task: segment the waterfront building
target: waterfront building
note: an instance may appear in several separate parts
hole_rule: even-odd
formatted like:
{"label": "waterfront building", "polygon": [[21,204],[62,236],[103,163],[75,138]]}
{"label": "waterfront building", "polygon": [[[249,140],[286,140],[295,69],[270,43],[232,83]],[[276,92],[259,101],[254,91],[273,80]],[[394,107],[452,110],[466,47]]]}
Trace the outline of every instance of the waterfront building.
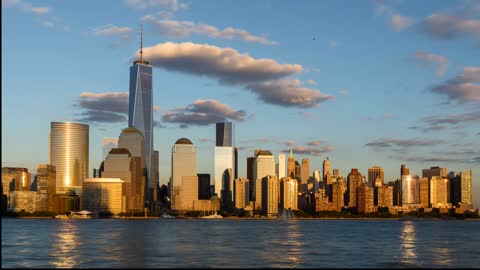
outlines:
{"label": "waterfront building", "polygon": [[125,185],[123,180],[119,178],[88,178],[83,181],[83,209],[94,212],[110,212],[114,214],[118,214],[122,212],[126,212],[126,204],[124,191],[125,189]]}
{"label": "waterfront building", "polygon": [[256,156],[254,166],[254,177],[255,181],[254,190],[254,195],[255,207],[261,207],[262,201],[262,179],[267,176],[275,176],[275,161],[273,156],[271,152],[267,150],[258,150],[255,154]]}
{"label": "waterfront building", "polygon": [[472,170],[465,170],[460,172],[460,179],[461,177],[460,184],[461,184],[460,189],[461,192],[460,197],[460,203],[463,204],[470,206],[472,205]]}
{"label": "waterfront building", "polygon": [[346,204],[351,208],[356,208],[357,206],[357,189],[362,183],[364,178],[357,168],[353,168],[347,177],[347,184],[348,188],[347,195],[347,200]]}
{"label": "waterfront building", "polygon": [[177,210],[193,210],[193,201],[198,200],[198,179],[196,167],[196,148],[188,138],[182,138],[177,140],[172,149],[172,157],[171,170],[172,174],[171,179],[172,183],[171,187],[172,187],[171,195],[172,199],[172,209]]}
{"label": "waterfront building", "polygon": [[280,209],[291,210],[297,210],[298,208],[298,181],[295,179],[289,177],[285,177],[281,179],[280,180]]}
{"label": "waterfront building", "polygon": [[31,183],[31,174],[29,173],[27,168],[17,167],[2,167],[2,184],[3,194],[8,196],[10,191],[29,191]]}
{"label": "waterfront building", "polygon": [[198,184],[199,188],[198,193],[198,199],[201,200],[206,200],[210,199],[211,196],[210,191],[210,174],[197,174],[198,178]]}
{"label": "waterfront building", "polygon": [[278,169],[278,173],[277,178],[280,179],[284,177],[286,177],[286,157],[284,153],[280,153],[279,156]]}
{"label": "waterfront building", "polygon": [[393,207],[393,186],[383,186],[381,187],[377,187],[378,191],[378,202],[375,204],[378,205],[380,207]]}
{"label": "waterfront building", "polygon": [[301,192],[308,192],[308,181],[310,177],[310,160],[307,158],[303,158],[305,159],[302,159],[301,171],[300,178],[301,179],[300,184],[301,189],[300,187]]}
{"label": "waterfront building", "polygon": [[56,187],[56,170],[55,166],[48,164],[38,164],[37,167],[37,192],[41,194],[46,194],[47,198],[47,207],[49,211],[53,211],[53,196],[55,195]]}
{"label": "waterfront building", "polygon": [[107,156],[104,162],[104,170],[102,174],[102,178],[119,178],[124,181],[124,185],[125,207],[126,211],[143,209],[144,204],[142,198],[143,189],[137,190],[137,187],[141,187],[143,186],[138,184],[144,182],[144,177],[141,170],[138,170],[139,166],[135,163],[141,162],[139,157],[132,157],[128,149],[122,148],[113,148]]}
{"label": "waterfront building", "polygon": [[419,202],[422,206],[424,208],[428,208],[429,206],[429,179],[424,177],[422,177],[419,181],[419,197],[420,201]]}
{"label": "waterfront building", "polygon": [[145,176],[145,206],[149,207],[153,200],[153,194],[155,174],[154,167],[154,156],[153,111],[153,101],[152,66],[143,58],[142,37],[143,39],[142,32],[141,33],[140,59],[134,61],[130,69],[129,102],[129,108],[128,127],[134,127],[143,135],[144,151],[144,161],[146,171]]}
{"label": "waterfront building", "polygon": [[51,130],[49,136],[49,160],[48,164],[52,165],[56,167],[56,193],[62,194],[66,194],[71,187],[76,186],[81,186],[84,179],[88,177],[89,167],[89,126],[85,124],[66,122],[51,122]]}
{"label": "waterfront building", "polygon": [[327,174],[330,174],[331,166],[329,158],[327,156],[326,160],[323,161],[323,181],[326,182],[327,182]]}
{"label": "waterfront building", "polygon": [[357,211],[358,213],[363,214],[374,212],[374,196],[373,187],[369,187],[367,183],[362,183],[357,189]]}
{"label": "waterfront building", "polygon": [[296,162],[293,153],[293,152],[291,148],[289,155],[287,163],[287,177],[294,178],[298,177],[295,174],[295,164]]}
{"label": "waterfront building", "polygon": [[443,178],[439,176],[432,176],[430,180],[430,201],[431,207],[436,208],[442,208],[447,207],[448,201],[448,180],[447,178]]}
{"label": "waterfront building", "polygon": [[48,195],[44,193],[40,193],[33,191],[14,191],[10,192],[9,196],[10,210],[15,212],[19,212],[23,210],[26,212],[32,213],[36,211],[49,211],[48,200]]}
{"label": "waterfront building", "polygon": [[383,185],[384,181],[384,169],[378,166],[374,166],[368,169],[368,184],[371,188],[372,187],[376,186],[377,182],[376,181],[378,177],[381,181],[381,185],[379,186]]}
{"label": "waterfront building", "polygon": [[418,176],[404,175],[403,174],[401,181],[402,204],[403,205],[413,204],[417,204],[420,202],[419,197],[419,180]]}
{"label": "waterfront building", "polygon": [[245,178],[241,177],[241,178],[235,180],[234,183],[234,197],[235,209],[244,209],[248,206],[250,201],[249,196],[249,180]]}
{"label": "waterfront building", "polygon": [[262,178],[261,192],[262,194],[261,198],[262,204],[262,215],[270,217],[278,215],[278,197],[279,199],[278,190],[278,180],[275,175],[269,175]]}
{"label": "waterfront building", "polygon": [[111,149],[116,148],[118,148],[118,138],[105,137],[103,138],[102,139],[102,160],[105,160],[107,156]]}
{"label": "waterfront building", "polygon": [[[134,204],[135,209],[145,207],[145,200],[146,202],[145,195],[149,193],[149,189],[146,185],[146,176],[145,153],[145,149],[144,136],[137,128],[133,127],[129,127],[122,130],[118,140],[118,148],[127,149],[135,163],[133,168],[131,170],[135,171],[135,177],[138,181],[135,181],[135,192],[137,195],[134,199]],[[105,166],[105,162],[102,162],[101,171],[103,172]]]}

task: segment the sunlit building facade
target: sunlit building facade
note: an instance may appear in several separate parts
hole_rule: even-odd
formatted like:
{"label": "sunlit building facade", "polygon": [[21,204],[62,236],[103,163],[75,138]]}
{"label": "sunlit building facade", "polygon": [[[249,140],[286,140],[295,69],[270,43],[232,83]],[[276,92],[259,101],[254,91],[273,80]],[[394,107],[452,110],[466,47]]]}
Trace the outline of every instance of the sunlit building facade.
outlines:
{"label": "sunlit building facade", "polygon": [[89,167],[89,126],[85,124],[66,122],[52,122],[49,137],[49,162],[47,163],[56,167],[56,193],[65,194],[72,187],[81,187],[84,179],[88,177]]}
{"label": "sunlit building facade", "polygon": [[429,179],[424,177],[422,177],[419,181],[419,197],[420,201],[419,202],[422,206],[424,208],[428,208],[429,206],[429,188],[430,190],[429,183]]}
{"label": "sunlit building facade", "polygon": [[323,181],[326,182],[327,178],[327,174],[330,174],[331,166],[331,164],[329,159],[327,156],[326,160],[323,161]]}
{"label": "sunlit building facade", "polygon": [[171,203],[172,201],[171,208],[175,210],[193,210],[194,205],[194,201],[198,200],[198,179],[196,165],[196,148],[188,138],[182,138],[177,140],[172,148],[171,175]]}
{"label": "sunlit building facade", "polygon": [[287,177],[283,177],[285,178],[280,179],[280,209],[291,210],[297,210],[298,208],[298,180]]}
{"label": "sunlit building facade", "polygon": [[284,177],[286,177],[286,157],[284,153],[280,153],[279,155],[278,170],[278,176],[277,174],[278,179],[280,179]]}
{"label": "sunlit building facade", "polygon": [[126,211],[126,204],[124,190],[124,181],[119,178],[87,178],[83,183],[83,209],[94,212],[110,212],[114,214],[118,214]]}
{"label": "sunlit building facade", "polygon": [[448,206],[448,185],[449,183],[447,178],[443,178],[439,176],[433,176],[430,180],[430,201],[431,207],[438,208],[442,208]]}
{"label": "sunlit building facade", "polygon": [[374,187],[376,183],[375,182],[377,178],[381,179],[381,182],[383,186],[384,178],[384,169],[378,166],[374,166],[368,169],[368,184],[370,187]]}
{"label": "sunlit building facade", "polygon": [[302,158],[301,175],[300,177],[301,181],[301,191],[304,192],[308,192],[308,181],[310,177],[310,160],[307,158],[303,159]]}
{"label": "sunlit building facade", "polygon": [[273,156],[271,152],[267,150],[261,150],[256,152],[254,167],[254,177],[255,181],[254,190],[254,200],[257,207],[260,207],[262,202],[262,178],[269,176],[276,176],[275,171],[275,161]]}
{"label": "sunlit building facade", "polygon": [[235,180],[234,183],[234,197],[235,209],[245,209],[249,204],[249,180],[245,178],[241,177],[241,178]]}
{"label": "sunlit building facade", "polygon": [[46,164],[38,164],[37,167],[37,192],[41,194],[46,194],[47,198],[48,210],[53,212],[53,196],[55,195],[56,187],[56,167],[52,165]]}
{"label": "sunlit building facade", "polygon": [[460,172],[460,182],[461,186],[460,188],[461,192],[460,197],[460,203],[466,204],[467,205],[471,205],[472,203],[472,170],[465,170]]}
{"label": "sunlit building facade", "polygon": [[295,174],[295,160],[292,149],[291,148],[287,162],[287,177],[294,178],[298,176],[296,175]]}
{"label": "sunlit building facade", "polygon": [[272,217],[278,215],[278,200],[279,196],[278,191],[278,180],[276,176],[269,175],[262,178],[262,183],[261,187],[262,193],[262,198],[261,200],[262,204],[261,211],[264,216]]}
{"label": "sunlit building facade", "polygon": [[417,204],[420,202],[419,197],[419,180],[418,176],[404,175],[403,174],[401,181],[401,183],[402,205],[411,204]]}
{"label": "sunlit building facade", "polygon": [[27,168],[17,167],[2,167],[2,184],[3,194],[8,195],[10,191],[29,191],[31,182],[31,174],[29,173]]}

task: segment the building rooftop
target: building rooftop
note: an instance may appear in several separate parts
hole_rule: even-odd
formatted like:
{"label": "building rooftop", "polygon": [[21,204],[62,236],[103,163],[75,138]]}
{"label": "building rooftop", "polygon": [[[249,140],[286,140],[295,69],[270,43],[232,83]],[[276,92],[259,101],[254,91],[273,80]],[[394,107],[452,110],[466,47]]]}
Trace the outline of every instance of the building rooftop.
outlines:
{"label": "building rooftop", "polygon": [[129,150],[125,148],[112,148],[109,153],[110,154],[128,154],[130,156],[131,154]]}
{"label": "building rooftop", "polygon": [[257,154],[257,156],[262,155],[271,155],[273,154],[269,151],[267,150],[260,150]]}
{"label": "building rooftop", "polygon": [[129,127],[124,129],[121,131],[127,133],[133,132],[132,133],[134,132],[139,133],[141,132],[136,128],[134,127]]}
{"label": "building rooftop", "polygon": [[174,143],[177,144],[193,144],[189,139],[185,138],[181,138],[179,139]]}

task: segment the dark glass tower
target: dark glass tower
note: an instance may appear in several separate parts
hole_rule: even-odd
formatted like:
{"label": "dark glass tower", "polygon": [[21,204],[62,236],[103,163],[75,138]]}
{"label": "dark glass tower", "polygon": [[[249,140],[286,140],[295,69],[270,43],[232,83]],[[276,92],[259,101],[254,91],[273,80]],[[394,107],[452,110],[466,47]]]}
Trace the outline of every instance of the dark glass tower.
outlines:
{"label": "dark glass tower", "polygon": [[146,170],[145,197],[145,201],[152,202],[153,199],[151,195],[154,185],[154,168],[153,164],[154,160],[153,155],[153,103],[152,80],[152,66],[150,66],[148,62],[143,59],[142,40],[142,35],[141,37],[140,60],[136,60],[130,68],[129,108],[129,116],[128,123],[129,127],[135,127],[143,134],[145,141],[145,164]]}
{"label": "dark glass tower", "polygon": [[227,146],[229,147],[233,147],[234,141],[233,134],[233,126],[232,122],[224,122],[220,123],[216,123],[216,146],[221,146],[225,147]]}

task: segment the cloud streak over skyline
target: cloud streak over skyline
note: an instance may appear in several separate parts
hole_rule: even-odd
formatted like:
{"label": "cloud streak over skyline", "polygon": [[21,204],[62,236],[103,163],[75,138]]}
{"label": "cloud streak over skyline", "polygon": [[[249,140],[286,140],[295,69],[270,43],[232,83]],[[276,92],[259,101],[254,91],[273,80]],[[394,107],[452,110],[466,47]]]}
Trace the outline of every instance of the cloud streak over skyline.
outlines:
{"label": "cloud streak over skyline", "polygon": [[175,71],[218,79],[220,83],[231,85],[240,85],[254,93],[266,103],[276,105],[308,108],[317,106],[322,102],[333,99],[333,96],[326,95],[315,89],[308,89],[298,80],[285,77],[304,71],[303,66],[296,64],[281,64],[271,59],[256,59],[246,54],[241,54],[231,48],[222,48],[205,44],[183,43],[173,43],[169,42],[143,49],[145,58],[154,66],[171,71]]}
{"label": "cloud streak over skyline", "polygon": [[444,95],[448,97],[448,102],[452,101],[456,101],[460,103],[471,102],[480,102],[480,67],[465,67],[462,73],[454,78],[450,79],[443,84],[437,85],[431,88],[430,91],[434,93]]}

